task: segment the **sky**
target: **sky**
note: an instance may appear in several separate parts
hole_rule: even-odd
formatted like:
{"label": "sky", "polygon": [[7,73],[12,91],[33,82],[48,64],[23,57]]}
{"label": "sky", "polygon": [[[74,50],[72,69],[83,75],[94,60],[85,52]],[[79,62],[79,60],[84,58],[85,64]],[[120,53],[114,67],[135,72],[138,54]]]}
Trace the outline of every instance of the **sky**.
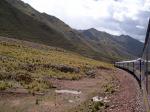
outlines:
{"label": "sky", "polygon": [[98,30],[107,32],[114,35],[119,35],[123,34],[125,35],[129,35],[141,41],[144,41],[146,33],[148,22],[150,15],[150,0],[22,0],[27,3],[28,3],[33,7],[39,11],[42,12],[46,12],[46,13],[57,17],[73,28],[78,29],[85,29],[94,28]]}

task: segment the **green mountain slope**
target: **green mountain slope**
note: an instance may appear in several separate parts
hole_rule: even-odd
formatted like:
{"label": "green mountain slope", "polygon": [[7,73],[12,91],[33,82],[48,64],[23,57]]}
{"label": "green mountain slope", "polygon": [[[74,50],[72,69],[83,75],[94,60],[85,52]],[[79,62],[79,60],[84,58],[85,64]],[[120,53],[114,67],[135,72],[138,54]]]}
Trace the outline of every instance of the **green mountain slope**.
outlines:
{"label": "green mountain slope", "polygon": [[[1,18],[2,16],[0,23],[1,23],[0,34],[1,36],[5,36],[18,39],[27,40],[29,41],[41,43],[52,46],[63,48],[67,50],[73,51],[88,57],[101,60],[108,61],[112,60],[103,53],[96,52],[93,47],[82,38],[81,39],[81,34],[77,31],[71,28],[63,22],[56,18],[52,16],[46,15],[48,14],[38,12],[29,5],[19,0],[2,0],[0,4],[1,6],[1,10],[5,10],[5,12],[9,12],[7,13],[1,12]],[[10,17],[13,22],[9,22],[7,23],[9,20]],[[9,26],[11,26],[11,30],[10,28]],[[8,24],[7,26],[6,23]]]}
{"label": "green mountain slope", "polygon": [[100,52],[105,52],[105,54],[109,54],[108,55],[113,57],[116,58],[121,57],[126,59],[129,58],[135,58],[140,55],[143,48],[143,43],[137,40],[132,38],[132,37],[124,35],[118,36],[111,35],[107,33],[103,32],[97,30],[92,28],[92,29],[80,31],[84,36],[84,39],[88,41],[94,48],[95,46],[95,49],[102,51]]}
{"label": "green mountain slope", "polygon": [[62,47],[73,48],[74,48],[63,35],[59,32],[49,27],[43,23],[34,19],[31,17],[23,13],[17,9],[13,7],[4,0],[1,0],[0,3],[0,35],[21,39],[25,40],[32,41],[49,44],[50,45],[54,45]]}
{"label": "green mountain slope", "polygon": [[120,35],[122,36],[116,36],[115,38],[116,42],[123,46],[125,49],[126,47],[126,51],[131,54],[135,56],[140,56],[142,52],[143,48],[143,45],[145,45],[141,42],[135,39],[130,37],[131,36],[124,35]]}

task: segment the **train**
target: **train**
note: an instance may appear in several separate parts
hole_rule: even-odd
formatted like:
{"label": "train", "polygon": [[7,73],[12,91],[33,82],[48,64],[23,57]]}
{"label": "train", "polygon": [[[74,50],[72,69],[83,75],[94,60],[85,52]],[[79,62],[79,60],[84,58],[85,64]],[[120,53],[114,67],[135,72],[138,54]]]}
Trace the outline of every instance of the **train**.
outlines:
{"label": "train", "polygon": [[145,41],[142,53],[141,54],[140,58],[139,58],[132,60],[122,61],[116,62],[114,63],[115,67],[117,67],[125,70],[131,73],[137,80],[141,88],[145,88],[146,91],[149,96],[150,96],[150,18],[149,21],[147,29]]}

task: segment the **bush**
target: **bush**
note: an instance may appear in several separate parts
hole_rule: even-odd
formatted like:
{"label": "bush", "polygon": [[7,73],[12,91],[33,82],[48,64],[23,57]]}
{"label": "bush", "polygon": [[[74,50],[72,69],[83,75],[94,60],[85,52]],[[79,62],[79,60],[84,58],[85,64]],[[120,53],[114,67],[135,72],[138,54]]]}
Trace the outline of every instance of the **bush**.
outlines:
{"label": "bush", "polygon": [[106,105],[102,102],[94,102],[94,106],[93,111],[96,112],[105,106]]}
{"label": "bush", "polygon": [[33,79],[30,73],[21,71],[19,72],[17,72],[15,76],[15,80],[19,82],[23,82],[27,84],[32,82],[33,80]]}
{"label": "bush", "polygon": [[104,86],[105,92],[111,94],[115,92],[116,91],[114,86],[112,84],[108,84]]}
{"label": "bush", "polygon": [[103,110],[104,109],[108,107],[109,107],[109,105],[101,101],[97,102],[89,102],[88,106],[88,110],[87,108],[88,112],[102,112]]}
{"label": "bush", "polygon": [[13,73],[5,72],[0,72],[0,80],[11,80],[13,75],[11,74]]}
{"label": "bush", "polygon": [[5,90],[12,87],[12,85],[10,83],[2,81],[0,81],[0,90]]}
{"label": "bush", "polygon": [[80,69],[76,67],[73,67],[66,65],[61,64],[63,65],[57,65],[45,64],[44,67],[46,68],[50,68],[58,70],[65,73],[69,72],[72,73],[79,73],[80,71]]}

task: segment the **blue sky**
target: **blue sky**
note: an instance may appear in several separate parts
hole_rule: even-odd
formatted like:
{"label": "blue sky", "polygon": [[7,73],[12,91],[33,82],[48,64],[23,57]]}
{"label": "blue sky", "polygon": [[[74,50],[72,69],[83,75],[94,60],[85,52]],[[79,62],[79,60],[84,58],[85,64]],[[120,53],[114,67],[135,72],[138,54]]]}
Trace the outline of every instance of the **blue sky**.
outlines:
{"label": "blue sky", "polygon": [[84,29],[95,28],[98,30],[107,32],[115,35],[126,34],[124,35],[129,35],[141,41],[144,41],[147,26],[148,22],[148,18],[150,17],[150,0],[22,0],[27,3],[28,3],[33,7],[39,11],[41,12],[45,12],[49,14],[57,17],[69,25],[73,28],[78,29]]}

